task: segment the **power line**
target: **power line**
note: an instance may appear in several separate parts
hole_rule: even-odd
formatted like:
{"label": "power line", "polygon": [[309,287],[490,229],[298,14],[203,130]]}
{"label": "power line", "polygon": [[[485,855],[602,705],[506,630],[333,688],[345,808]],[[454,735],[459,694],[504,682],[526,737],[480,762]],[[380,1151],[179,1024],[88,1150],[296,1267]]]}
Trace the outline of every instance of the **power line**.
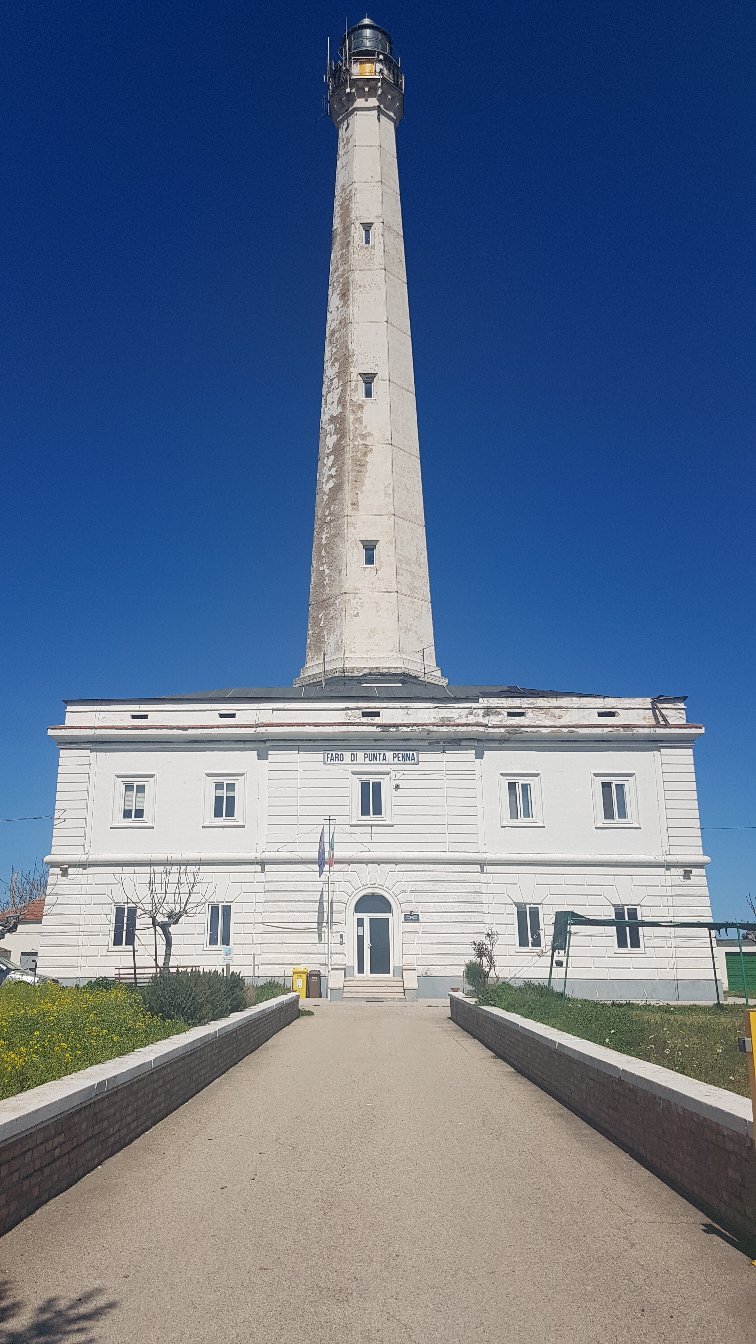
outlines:
{"label": "power line", "polygon": [[8,823],[55,819],[53,814],[45,814],[41,815],[0,818],[0,823]]}

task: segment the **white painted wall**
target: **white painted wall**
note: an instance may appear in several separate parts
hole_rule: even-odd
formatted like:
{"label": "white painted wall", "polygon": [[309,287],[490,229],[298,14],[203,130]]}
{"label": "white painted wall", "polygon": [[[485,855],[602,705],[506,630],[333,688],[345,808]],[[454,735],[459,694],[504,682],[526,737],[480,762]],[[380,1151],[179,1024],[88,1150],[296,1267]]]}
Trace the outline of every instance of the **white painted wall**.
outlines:
{"label": "white painted wall", "polygon": [[[611,918],[613,904],[637,905],[646,917],[710,918],[692,764],[692,734],[664,728],[655,739],[632,701],[625,721],[611,729],[590,726],[591,705],[578,708],[584,724],[564,739],[551,705],[539,705],[540,723],[488,742],[483,734],[480,706],[442,708],[454,721],[445,726],[439,703],[394,707],[381,702],[381,730],[365,726],[348,704],[329,705],[330,727],[317,704],[298,728],[266,706],[240,708],[238,720],[220,723],[216,707],[202,709],[205,728],[160,740],[161,724],[178,725],[176,705],[154,707],[137,743],[127,711],[91,710],[89,726],[80,707],[71,709],[70,728],[90,742],[62,747],[52,860],[57,874],[56,897],[44,920],[39,970],[68,980],[128,969],[132,953],[111,947],[113,908],[134,876],[144,882],[149,862],[167,858],[200,863],[210,898],[233,905],[234,966],[250,976],[289,973],[295,963],[326,968],[323,885],[315,868],[318,840],[325,815],[336,817],[333,965],[350,969],[353,959],[351,907],[361,891],[380,890],[394,902],[396,955],[423,977],[459,980],[473,940],[490,923],[499,930],[499,973],[519,978],[541,978],[549,967],[545,951],[517,949],[515,904],[538,904],[546,949],[556,911],[567,908]],[[619,951],[612,930],[575,935],[569,975],[589,981],[631,985],[673,979],[704,981],[710,972],[706,934],[650,930],[639,952]],[[596,826],[593,775],[632,776],[637,809],[633,826]],[[127,774],[155,776],[154,825],[119,825],[113,811],[115,781]],[[208,826],[205,815],[205,776],[223,773],[244,779],[245,807],[241,825]],[[538,778],[542,804],[542,826],[502,825],[502,775]],[[391,820],[365,824],[352,816],[353,779],[366,773],[381,775],[390,788]],[[205,911],[175,930],[176,964],[220,966],[221,951],[207,948]],[[323,750],[351,750],[417,749],[420,763],[403,766],[324,764]],[[118,740],[100,718],[123,713],[125,738]],[[152,933],[141,929],[139,962],[146,967],[151,957]],[[418,910],[420,923],[404,924],[402,914]],[[400,734],[388,733],[389,719],[406,726]],[[242,727],[243,717],[258,718],[255,727]]]}

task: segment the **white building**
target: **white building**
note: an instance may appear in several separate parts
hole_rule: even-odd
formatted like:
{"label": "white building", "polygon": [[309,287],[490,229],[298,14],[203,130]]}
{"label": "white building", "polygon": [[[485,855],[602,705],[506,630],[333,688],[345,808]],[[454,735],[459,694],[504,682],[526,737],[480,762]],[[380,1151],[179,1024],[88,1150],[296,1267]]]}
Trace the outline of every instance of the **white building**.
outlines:
{"label": "white building", "polygon": [[[298,964],[320,969],[336,997],[347,982],[391,976],[409,992],[433,997],[460,983],[472,941],[491,925],[499,932],[498,969],[503,977],[545,979],[554,913],[565,909],[610,918],[711,918],[697,807],[692,745],[703,729],[686,721],[684,697],[624,699],[503,687],[448,687],[435,661],[395,137],[403,106],[403,79],[387,33],[366,19],[349,32],[329,76],[329,107],[339,135],[309,622],[305,665],[293,689],[227,691],[144,700],[68,701],[64,724],[49,730],[61,751],[51,864],[56,873],[55,899],[44,918],[39,970],[68,982],[129,969],[134,938],[140,967],[151,960],[152,934],[127,907],[130,884],[173,861],[199,866],[209,894],[205,909],[176,926],[174,960],[179,965],[221,966],[224,943],[233,946],[233,967],[258,980],[289,973]],[[624,928],[583,931],[572,941],[571,991],[605,997],[712,998],[709,943],[705,931]],[[333,818],[336,851],[329,889],[316,864],[319,836],[328,816]]]}

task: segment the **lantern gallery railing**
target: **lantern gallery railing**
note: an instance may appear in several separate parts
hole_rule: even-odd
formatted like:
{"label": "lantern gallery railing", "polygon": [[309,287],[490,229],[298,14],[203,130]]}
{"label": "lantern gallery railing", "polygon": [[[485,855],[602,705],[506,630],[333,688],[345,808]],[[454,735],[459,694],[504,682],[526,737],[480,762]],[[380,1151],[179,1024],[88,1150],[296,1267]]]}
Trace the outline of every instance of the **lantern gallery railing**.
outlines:
{"label": "lantern gallery railing", "polygon": [[372,77],[383,77],[403,92],[404,77],[398,63],[390,56],[383,52],[357,54],[348,62],[337,61],[330,64],[327,75],[329,92],[347,84],[351,78]]}

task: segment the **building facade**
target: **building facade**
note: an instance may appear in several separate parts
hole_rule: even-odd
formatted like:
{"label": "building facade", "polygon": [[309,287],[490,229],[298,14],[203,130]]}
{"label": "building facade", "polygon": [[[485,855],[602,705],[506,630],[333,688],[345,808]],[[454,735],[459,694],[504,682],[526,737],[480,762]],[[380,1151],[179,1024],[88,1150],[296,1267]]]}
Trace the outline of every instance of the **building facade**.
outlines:
{"label": "building facade", "polygon": [[[395,133],[403,111],[403,77],[388,34],[367,19],[348,32],[328,75],[329,109],[339,132],[306,663],[293,688],[238,690],[146,700],[68,701],[64,724],[50,730],[60,750],[55,830],[48,862],[55,873],[55,896],[44,917],[39,970],[68,982],[150,965],[154,934],[132,898],[154,873],[182,863],[198,873],[202,900],[174,929],[174,963],[215,968],[227,961],[252,980],[280,977],[299,964],[320,970],[334,998],[347,986],[397,982],[410,995],[437,996],[460,984],[473,939],[495,928],[498,974],[518,980],[547,978],[554,914],[563,909],[627,922],[617,928],[580,930],[571,947],[570,991],[605,998],[709,999],[714,993],[705,931],[633,928],[636,919],[710,919],[692,751],[701,727],[687,722],[683,697],[616,698],[500,687],[448,686],[436,662],[427,560]],[[318,872],[320,833],[333,838],[333,866]]]}

